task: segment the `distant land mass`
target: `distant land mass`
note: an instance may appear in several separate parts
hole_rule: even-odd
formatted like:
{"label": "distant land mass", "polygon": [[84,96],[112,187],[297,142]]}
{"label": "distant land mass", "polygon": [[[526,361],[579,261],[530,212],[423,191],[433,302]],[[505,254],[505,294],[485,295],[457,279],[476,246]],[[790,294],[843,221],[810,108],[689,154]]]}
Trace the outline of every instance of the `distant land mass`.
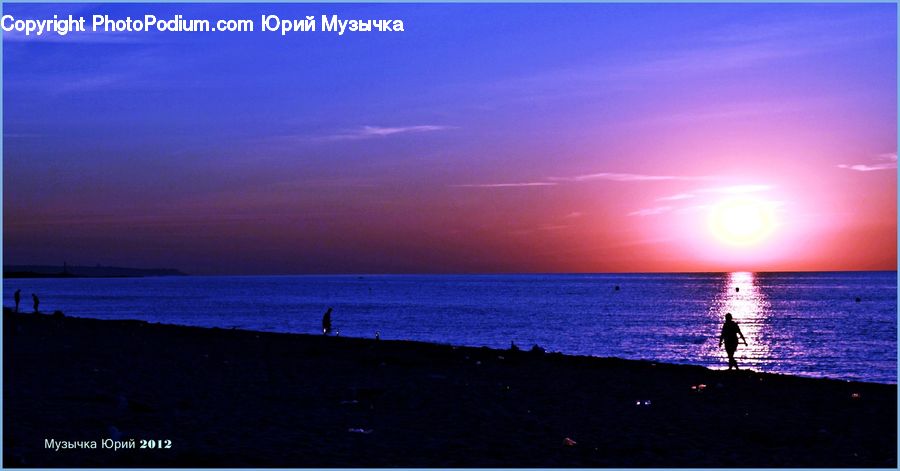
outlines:
{"label": "distant land mass", "polygon": [[104,266],[99,265],[93,266],[71,266],[65,265],[11,265],[3,267],[3,278],[69,278],[92,277],[139,277],[162,276],[185,276],[186,274],[176,269],[166,268],[154,268],[150,269]]}

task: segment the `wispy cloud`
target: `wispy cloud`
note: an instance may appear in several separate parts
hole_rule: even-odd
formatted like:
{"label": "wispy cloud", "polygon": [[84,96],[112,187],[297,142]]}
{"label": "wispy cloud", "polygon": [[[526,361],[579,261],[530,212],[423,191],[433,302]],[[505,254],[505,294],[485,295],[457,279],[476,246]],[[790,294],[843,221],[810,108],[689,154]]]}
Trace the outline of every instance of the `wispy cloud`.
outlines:
{"label": "wispy cloud", "polygon": [[602,173],[583,174],[571,177],[550,177],[549,180],[556,181],[573,181],[577,182],[597,180],[604,180],[622,182],[664,181],[679,180],[697,180],[706,179],[710,177],[684,176],[658,175],[623,173],[600,172]]}
{"label": "wispy cloud", "polygon": [[570,219],[579,218],[583,216],[583,213],[578,211],[574,211],[564,216],[565,219]]}
{"label": "wispy cloud", "polygon": [[770,185],[760,184],[745,184],[741,185],[736,185],[708,188],[698,189],[693,193],[704,193],[727,194],[742,194],[768,191],[774,188]]}
{"label": "wispy cloud", "polygon": [[571,227],[570,225],[561,225],[545,224],[537,227],[519,229],[515,230],[509,231],[509,234],[517,236],[526,236],[534,234],[538,232],[556,231],[560,231],[565,230]]}
{"label": "wispy cloud", "polygon": [[675,201],[693,198],[696,196],[691,193],[681,193],[677,194],[663,197],[657,198],[657,201]]}
{"label": "wispy cloud", "polygon": [[4,79],[4,86],[17,93],[38,93],[53,96],[72,94],[127,90],[136,93],[161,90],[185,86],[180,82],[174,81],[161,72],[165,67],[166,58],[156,50],[141,48],[126,48],[104,56],[96,61],[84,61],[81,65],[54,73],[44,73],[36,71],[23,71]]}
{"label": "wispy cloud", "polygon": [[837,166],[839,168],[863,172],[897,169],[897,163],[898,157],[896,153],[888,153],[879,155],[875,158],[875,162],[863,164],[841,164]]}
{"label": "wispy cloud", "polygon": [[671,181],[682,180],[706,180],[714,177],[704,176],[683,176],[622,173],[603,172],[599,173],[586,174],[566,177],[548,177],[542,181],[538,181],[518,183],[497,183],[475,184],[458,184],[449,186],[458,187],[493,188],[518,187],[530,187],[553,186],[563,183],[594,181],[637,182]]}
{"label": "wispy cloud", "polygon": [[[759,184],[742,184],[736,185],[702,188],[667,196],[656,198],[657,202],[671,202],[676,203],[703,197],[704,196],[708,197],[712,195],[737,195],[769,191],[773,188],[771,185]],[[634,211],[628,214],[630,216],[651,216],[660,214],[671,211],[681,212],[698,210],[707,208],[708,204],[696,204],[688,206],[662,206]]]}
{"label": "wispy cloud", "polygon": [[454,129],[450,126],[438,125],[419,125],[395,127],[373,126],[367,125],[350,131],[324,136],[324,140],[354,140],[378,138],[402,134],[407,134],[433,132]]}
{"label": "wispy cloud", "polygon": [[[807,43],[819,42],[828,47],[833,48],[847,47],[847,41],[863,41],[888,35],[890,31],[882,31],[872,28],[873,21],[880,19],[876,13],[865,13],[842,15],[838,17],[805,15],[798,17],[763,22],[748,20],[723,27],[708,35],[709,40],[721,43],[742,43],[791,39],[795,41]],[[857,34],[863,30],[866,34]]]}
{"label": "wispy cloud", "polygon": [[714,206],[711,204],[697,204],[695,205],[691,205],[678,208],[674,211],[677,213],[691,213],[700,211],[704,211],[708,210]]}
{"label": "wispy cloud", "polygon": [[657,79],[665,76],[682,78],[704,73],[713,73],[755,67],[779,59],[804,54],[807,50],[799,49],[791,49],[776,45],[760,43],[750,44],[719,46],[692,49],[675,52],[671,52],[664,56],[647,60],[622,67],[615,73],[617,78],[624,79]]}
{"label": "wispy cloud", "polygon": [[630,216],[637,216],[641,217],[652,216],[662,214],[670,211],[674,208],[670,206],[662,206],[658,207],[650,208],[634,211],[628,214]]}
{"label": "wispy cloud", "polygon": [[802,18],[774,23],[733,24],[717,31],[713,30],[703,33],[707,39],[702,43],[690,48],[673,51],[663,51],[656,57],[648,58],[620,68],[618,72],[622,78],[639,79],[652,79],[693,76],[699,74],[740,70],[773,63],[778,61],[842,50],[869,41],[892,37],[889,31],[873,29],[869,27],[874,17],[858,17],[839,20]]}
{"label": "wispy cloud", "polygon": [[99,75],[76,78],[67,81],[59,85],[56,91],[58,93],[103,90],[128,82],[129,77],[121,74],[109,74],[107,75]]}
{"label": "wispy cloud", "polygon": [[668,237],[661,237],[659,238],[650,238],[630,240],[624,241],[620,243],[608,245],[608,248],[622,248],[646,245],[653,245],[669,243],[675,239]]}
{"label": "wispy cloud", "polygon": [[[670,87],[674,81],[692,80],[699,76],[739,74],[754,69],[806,57],[848,50],[871,41],[895,38],[889,29],[874,27],[879,19],[875,15],[849,16],[840,20],[805,15],[797,17],[766,21],[738,18],[698,30],[668,44],[637,50],[625,57],[581,60],[574,64],[541,69],[528,75],[507,78],[491,84],[492,97],[508,92],[508,99],[527,99],[530,103],[536,98],[548,100],[567,98],[601,96],[612,91],[642,90],[634,84],[638,81],[666,82]],[[709,110],[651,119],[684,122],[766,115],[792,110],[776,103],[741,104],[732,109]]]}
{"label": "wispy cloud", "polygon": [[475,184],[464,184],[450,185],[451,187],[470,188],[504,188],[527,187],[537,187],[554,186],[558,184],[554,182],[520,182],[518,183],[497,183]]}
{"label": "wispy cloud", "polygon": [[742,184],[736,185],[702,188],[667,196],[656,198],[656,201],[666,202],[667,201],[681,201],[696,198],[705,195],[717,194],[722,195],[734,195],[763,192],[771,190],[774,186],[763,184]]}
{"label": "wispy cloud", "polygon": [[37,133],[18,133],[6,132],[2,134],[4,139],[21,139],[36,138],[40,138],[44,135]]}
{"label": "wispy cloud", "polygon": [[797,104],[787,104],[779,102],[750,102],[746,103],[735,103],[718,105],[716,109],[699,109],[663,114],[637,119],[627,123],[637,125],[667,125],[672,124],[679,125],[694,124],[700,122],[712,121],[735,120],[780,114],[795,111],[801,107]]}

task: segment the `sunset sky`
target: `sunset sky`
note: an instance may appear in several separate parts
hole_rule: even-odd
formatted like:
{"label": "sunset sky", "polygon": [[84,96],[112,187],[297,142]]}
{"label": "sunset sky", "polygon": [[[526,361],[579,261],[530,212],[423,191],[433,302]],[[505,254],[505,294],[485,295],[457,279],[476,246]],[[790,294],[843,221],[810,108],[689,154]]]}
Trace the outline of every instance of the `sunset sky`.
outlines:
{"label": "sunset sky", "polygon": [[335,13],[344,18],[399,18],[405,22],[405,33],[210,33],[76,34],[35,39],[5,32],[3,46],[3,263],[171,267],[198,274],[689,271],[897,269],[897,8],[896,4],[614,5],[162,5],[41,6],[5,4],[2,12],[25,18],[94,14],[225,19],[251,18],[270,13],[289,18]]}

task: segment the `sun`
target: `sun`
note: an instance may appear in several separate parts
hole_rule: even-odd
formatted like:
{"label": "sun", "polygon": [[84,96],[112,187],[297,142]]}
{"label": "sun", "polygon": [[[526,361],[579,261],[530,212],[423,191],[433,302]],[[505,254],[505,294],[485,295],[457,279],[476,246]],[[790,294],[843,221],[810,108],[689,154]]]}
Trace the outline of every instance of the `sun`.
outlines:
{"label": "sun", "polygon": [[709,217],[709,224],[712,234],[719,240],[729,245],[742,246],[756,245],[764,240],[772,233],[775,228],[774,212],[771,203],[748,198],[732,198],[720,202],[713,207]]}

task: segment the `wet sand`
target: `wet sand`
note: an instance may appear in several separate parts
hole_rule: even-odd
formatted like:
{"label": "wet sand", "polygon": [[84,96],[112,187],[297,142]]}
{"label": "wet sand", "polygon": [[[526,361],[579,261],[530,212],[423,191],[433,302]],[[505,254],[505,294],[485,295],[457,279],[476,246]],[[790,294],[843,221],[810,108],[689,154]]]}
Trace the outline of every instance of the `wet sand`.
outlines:
{"label": "wet sand", "polygon": [[[111,321],[4,313],[4,466],[9,467],[559,467],[897,467],[897,386],[742,372],[713,371],[701,367],[405,342],[183,327],[132,321]],[[121,440],[172,440],[169,449],[102,449],[100,440],[121,434]],[[97,441],[98,449],[46,449],[44,440]]]}

